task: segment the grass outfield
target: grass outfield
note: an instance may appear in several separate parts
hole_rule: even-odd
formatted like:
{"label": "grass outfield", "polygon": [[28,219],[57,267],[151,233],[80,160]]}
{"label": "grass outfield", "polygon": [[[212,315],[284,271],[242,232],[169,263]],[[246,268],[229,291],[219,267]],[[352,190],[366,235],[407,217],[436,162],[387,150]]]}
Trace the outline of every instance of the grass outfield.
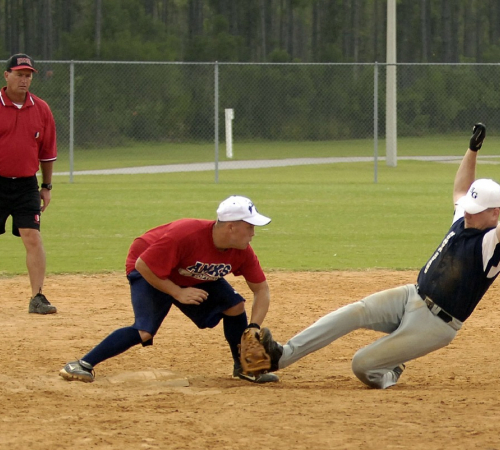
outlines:
{"label": "grass outfield", "polygon": [[[458,164],[414,161],[400,161],[395,169],[380,163],[377,184],[373,183],[373,163],[357,163],[225,171],[219,183],[213,183],[213,172],[136,175],[80,176],[71,185],[65,176],[55,177],[52,203],[42,218],[42,232],[47,253],[47,273],[93,273],[122,270],[129,245],[135,237],[156,225],[184,217],[215,218],[215,211],[220,201],[233,193],[251,197],[261,212],[273,218],[270,225],[258,229],[253,244],[265,270],[315,271],[348,269],[359,270],[374,268],[409,269],[420,268],[440,242],[450,223],[452,215],[452,183]],[[10,235],[10,218],[6,234],[1,237],[0,275],[26,273],[24,249],[21,240]],[[499,179],[497,164],[480,164],[477,176]]]}
{"label": "grass outfield", "polygon": [[[92,149],[76,149],[74,153],[74,171],[171,164],[183,164],[197,162],[212,162],[215,158],[214,143],[195,144],[171,143],[136,143],[121,147]],[[241,142],[236,140],[233,145],[233,160],[279,159],[290,158],[353,157],[374,157],[374,141],[369,139],[353,140],[322,142]],[[461,155],[468,143],[467,136],[439,136],[404,138],[398,139],[398,156]],[[60,172],[68,171],[70,167],[68,149],[60,148],[58,160],[55,169]],[[500,154],[500,137],[488,135],[488,154]],[[219,149],[219,161],[227,161],[225,144],[220,144]],[[385,141],[381,139],[378,143],[378,155],[385,155]]]}

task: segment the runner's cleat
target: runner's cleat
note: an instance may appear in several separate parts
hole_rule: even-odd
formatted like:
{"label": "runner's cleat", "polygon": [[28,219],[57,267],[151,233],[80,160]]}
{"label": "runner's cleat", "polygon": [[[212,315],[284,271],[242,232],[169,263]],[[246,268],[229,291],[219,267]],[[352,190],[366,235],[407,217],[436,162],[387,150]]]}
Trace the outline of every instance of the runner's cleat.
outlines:
{"label": "runner's cleat", "polygon": [[271,366],[270,370],[271,372],[279,370],[279,361],[283,353],[283,346],[279,343],[274,340],[270,331],[268,328],[263,328],[260,332],[260,341],[264,348],[266,352],[271,358]]}

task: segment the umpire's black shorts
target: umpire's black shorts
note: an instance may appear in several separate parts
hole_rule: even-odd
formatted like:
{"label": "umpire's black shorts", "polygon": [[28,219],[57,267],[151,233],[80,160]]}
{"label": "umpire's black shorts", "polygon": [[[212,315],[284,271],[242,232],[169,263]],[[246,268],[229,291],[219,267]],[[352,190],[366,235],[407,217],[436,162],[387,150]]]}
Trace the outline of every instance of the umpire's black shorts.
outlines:
{"label": "umpire's black shorts", "polygon": [[41,200],[37,178],[34,176],[25,178],[10,178],[0,177],[0,234],[4,234],[6,221],[9,216],[12,216],[12,234],[20,237],[19,228],[24,228],[40,230]]}

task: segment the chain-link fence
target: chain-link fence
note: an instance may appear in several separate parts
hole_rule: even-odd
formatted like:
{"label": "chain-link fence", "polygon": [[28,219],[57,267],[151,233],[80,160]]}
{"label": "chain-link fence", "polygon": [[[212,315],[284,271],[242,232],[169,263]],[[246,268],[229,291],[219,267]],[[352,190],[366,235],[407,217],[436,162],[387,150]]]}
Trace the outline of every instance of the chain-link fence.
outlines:
{"label": "chain-link fence", "polygon": [[[327,162],[334,158],[374,158],[374,148],[383,156],[385,148],[377,142],[385,137],[386,64],[276,64],[123,62],[37,61],[38,71],[31,90],[49,103],[57,123],[59,156],[55,172],[72,175],[82,173],[122,173],[197,170],[213,170],[216,174],[220,168],[242,167],[251,168],[265,164],[306,163],[305,159],[315,158]],[[398,145],[398,155],[418,155],[429,136],[463,134],[478,120],[488,121],[489,133],[494,133],[500,122],[500,66],[496,64],[397,64],[397,134],[401,143],[406,138],[422,139],[422,145]],[[230,127],[232,131],[231,139],[226,134]]]}

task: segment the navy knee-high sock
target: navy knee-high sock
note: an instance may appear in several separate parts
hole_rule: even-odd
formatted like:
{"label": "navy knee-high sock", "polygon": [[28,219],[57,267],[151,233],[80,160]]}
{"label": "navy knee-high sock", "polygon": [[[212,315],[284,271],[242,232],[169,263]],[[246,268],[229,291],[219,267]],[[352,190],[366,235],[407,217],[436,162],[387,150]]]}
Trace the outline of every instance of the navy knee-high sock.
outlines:
{"label": "navy knee-high sock", "polygon": [[241,341],[241,337],[244,331],[248,324],[247,317],[245,312],[237,316],[224,316],[223,321],[224,334],[230,348],[234,362],[234,366],[235,368],[240,366],[238,345],[239,345]]}
{"label": "navy knee-high sock", "polygon": [[99,344],[82,358],[82,360],[94,366],[103,361],[124,352],[133,346],[138,345],[142,341],[138,330],[131,327],[125,327],[115,331],[108,336]]}

